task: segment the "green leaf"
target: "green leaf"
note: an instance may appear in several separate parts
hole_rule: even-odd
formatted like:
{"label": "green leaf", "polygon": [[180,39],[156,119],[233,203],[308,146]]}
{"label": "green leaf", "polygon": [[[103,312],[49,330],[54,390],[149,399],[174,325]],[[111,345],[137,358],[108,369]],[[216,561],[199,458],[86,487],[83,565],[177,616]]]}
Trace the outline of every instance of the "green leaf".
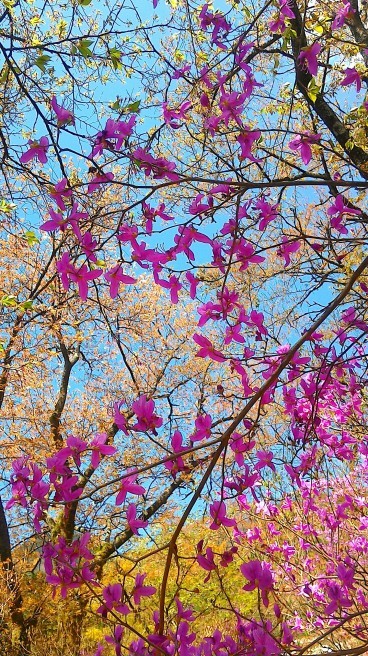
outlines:
{"label": "green leaf", "polygon": [[315,78],[312,78],[309,83],[307,88],[307,92],[310,99],[314,102],[316,101],[317,97],[320,92],[320,88],[321,88],[316,82]]}
{"label": "green leaf", "polygon": [[123,113],[135,113],[139,111],[140,105],[141,100],[138,100],[125,106],[122,110]]}
{"label": "green leaf", "polygon": [[12,212],[16,207],[16,205],[12,203],[9,203],[3,199],[1,199],[0,202],[0,212],[4,213],[5,214],[10,215]]}
{"label": "green leaf", "polygon": [[110,55],[114,70],[117,70],[122,69],[122,61],[121,63],[122,52],[115,48],[113,48],[109,50],[109,55]]}
{"label": "green leaf", "polygon": [[22,237],[26,240],[29,246],[32,246],[39,243],[40,241],[33,231],[29,230],[25,232]]}
{"label": "green leaf", "polygon": [[52,58],[48,55],[42,55],[38,57],[37,57],[33,64],[35,65],[43,72],[45,72],[47,64],[48,64],[51,59]]}
{"label": "green leaf", "polygon": [[17,306],[17,302],[15,296],[11,295],[4,295],[0,300],[0,305],[1,305],[5,307],[13,307]]}
{"label": "green leaf", "polygon": [[10,70],[7,64],[4,64],[3,68],[1,69],[0,76],[0,83],[2,84],[6,82],[7,82],[9,76]]}
{"label": "green leaf", "polygon": [[19,307],[23,308],[25,310],[29,310],[33,308],[33,302],[32,300],[28,300],[21,303],[20,303]]}
{"label": "green leaf", "polygon": [[89,6],[87,5],[91,4],[92,0],[78,0],[78,4],[82,6]]}
{"label": "green leaf", "polygon": [[93,52],[91,51],[89,47],[93,42],[94,41],[87,39],[86,39],[79,41],[77,44],[77,48],[80,53],[83,57],[91,57],[93,56]]}

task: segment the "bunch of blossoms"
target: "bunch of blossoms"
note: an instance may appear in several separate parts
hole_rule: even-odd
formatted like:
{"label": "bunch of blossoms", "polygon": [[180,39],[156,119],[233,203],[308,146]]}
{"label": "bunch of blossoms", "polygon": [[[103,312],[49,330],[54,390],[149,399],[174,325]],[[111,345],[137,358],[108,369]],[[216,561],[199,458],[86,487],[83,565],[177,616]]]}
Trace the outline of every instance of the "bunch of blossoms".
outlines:
{"label": "bunch of blossoms", "polygon": [[69,590],[80,588],[86,582],[96,584],[96,574],[90,569],[89,564],[94,558],[94,556],[87,546],[90,540],[90,533],[85,533],[82,537],[75,540],[70,544],[60,535],[54,544],[50,543],[45,544],[42,551],[45,571],[46,575],[46,581],[59,589],[62,598],[66,598]]}
{"label": "bunch of blossoms", "polygon": [[[281,619],[283,614],[294,615],[290,625],[294,630],[308,631],[313,636],[318,630],[333,627],[333,631],[341,632],[346,623],[348,632],[352,631],[363,640],[365,633],[358,614],[364,614],[368,607],[367,588],[364,573],[367,563],[367,541],[364,534],[367,525],[366,510],[366,497],[354,491],[359,477],[367,478],[367,464],[363,462],[352,476],[335,479],[335,488],[332,495],[328,480],[315,476],[313,481],[300,480],[299,493],[284,495],[277,506],[271,502],[249,504],[248,511],[251,518],[260,517],[264,520],[259,522],[257,531],[249,529],[245,534],[239,533],[238,540],[251,539],[253,552],[259,552],[272,561],[273,589],[277,600],[287,594],[290,602],[282,606],[274,605],[273,610],[276,617]],[[295,606],[295,593],[299,601]],[[336,542],[340,548],[336,554]]]}
{"label": "bunch of blossoms", "polygon": [[[69,504],[75,501],[81,496],[83,489],[80,483],[78,474],[71,467],[73,461],[79,473],[82,464],[81,457],[88,453],[90,454],[88,465],[96,469],[103,457],[110,456],[116,452],[116,447],[106,443],[108,438],[107,433],[97,433],[89,443],[71,434],[66,441],[66,445],[52,456],[46,459],[47,474],[50,481],[45,481],[45,475],[40,468],[27,457],[16,460],[12,463],[11,485],[12,489],[12,496],[7,505],[7,509],[17,504],[24,508],[32,507],[34,514],[34,527],[37,532],[41,532],[40,520],[46,519],[46,514],[50,504],[59,503]],[[67,505],[65,510],[67,514]]]}

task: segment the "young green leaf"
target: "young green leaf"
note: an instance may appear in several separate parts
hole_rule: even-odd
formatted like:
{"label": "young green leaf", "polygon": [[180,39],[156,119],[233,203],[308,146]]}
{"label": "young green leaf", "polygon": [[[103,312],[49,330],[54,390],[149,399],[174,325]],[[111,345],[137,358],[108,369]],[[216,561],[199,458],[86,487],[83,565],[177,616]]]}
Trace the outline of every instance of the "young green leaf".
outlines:
{"label": "young green leaf", "polygon": [[48,55],[40,55],[39,58],[38,56],[34,62],[34,66],[35,65],[43,72],[45,72],[47,64],[48,64],[51,59],[52,58]]}

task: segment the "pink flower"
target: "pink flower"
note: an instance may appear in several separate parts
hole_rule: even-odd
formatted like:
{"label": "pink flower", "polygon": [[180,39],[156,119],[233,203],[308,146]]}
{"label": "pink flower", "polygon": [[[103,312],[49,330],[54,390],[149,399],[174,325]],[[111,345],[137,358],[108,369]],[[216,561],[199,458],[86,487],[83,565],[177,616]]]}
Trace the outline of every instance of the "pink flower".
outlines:
{"label": "pink flower", "polygon": [[[185,73],[189,73],[191,69],[191,65],[189,64],[185,64],[182,68],[176,69],[175,70],[172,76],[173,79],[178,79],[182,78],[187,74]],[[157,0],[156,3],[157,5]]]}
{"label": "pink flower", "polygon": [[100,462],[102,457],[112,455],[116,453],[117,449],[112,445],[106,444],[108,437],[106,433],[97,433],[93,438],[90,444],[90,448],[92,452],[91,464],[92,468],[96,469]]}
{"label": "pink flower", "polygon": [[115,505],[121,505],[125,500],[128,493],[135,495],[144,495],[146,491],[144,487],[136,483],[136,480],[138,475],[132,471],[132,474],[123,478],[121,483],[121,487],[119,492],[116,498]]}
{"label": "pink flower", "polygon": [[71,263],[69,254],[65,252],[59,261],[56,261],[57,270],[60,275],[63,286],[66,291],[69,289],[70,281],[76,282],[78,286],[80,298],[86,301],[88,293],[88,281],[96,279],[103,273],[101,269],[90,270],[84,265],[78,269]]}
{"label": "pink flower", "polygon": [[332,615],[337,611],[343,608],[347,608],[352,606],[354,602],[348,598],[346,594],[338,583],[333,582],[329,582],[326,589],[327,594],[330,598],[330,603],[326,607],[324,612],[328,615]]}
{"label": "pink flower", "polygon": [[273,461],[273,453],[270,451],[258,451],[256,454],[258,461],[256,465],[255,464],[255,469],[259,471],[260,470],[268,466],[271,470],[275,472],[275,466],[272,461]]}
{"label": "pink flower", "polygon": [[115,651],[115,656],[121,656],[122,654],[121,642],[123,635],[124,629],[122,625],[117,625],[116,627],[115,625],[113,636],[105,635],[105,641],[112,645],[114,647]]}
{"label": "pink flower", "polygon": [[335,200],[331,206],[327,209],[327,213],[331,218],[331,227],[335,228],[339,233],[343,234],[347,234],[348,232],[347,228],[343,225],[343,220],[346,215],[353,215],[357,216],[361,215],[361,210],[353,208],[345,204],[343,195],[340,194],[336,196]]}
{"label": "pink flower", "polygon": [[229,344],[233,341],[237,342],[238,343],[242,343],[246,342],[244,337],[241,333],[242,328],[241,324],[236,324],[234,325],[230,325],[226,327],[225,335],[224,344]]}
{"label": "pink flower", "polygon": [[208,413],[204,415],[200,415],[196,417],[195,422],[195,427],[196,429],[193,435],[190,436],[190,439],[193,443],[195,441],[199,441],[203,439],[208,439],[211,437],[212,417]]}
{"label": "pink flower", "polygon": [[233,247],[237,260],[241,263],[239,270],[242,271],[247,270],[247,269],[251,263],[261,263],[266,259],[262,256],[255,254],[255,248],[252,243],[246,242],[243,238],[235,242],[231,241],[227,242],[230,250]]}
{"label": "pink flower", "polygon": [[117,298],[120,283],[127,284],[134,284],[136,281],[136,279],[123,273],[123,270],[119,264],[118,264],[104,274],[105,279],[110,283],[110,295],[112,299]]}
{"label": "pink flower", "polygon": [[337,10],[333,21],[331,25],[331,29],[333,30],[341,28],[345,23],[346,18],[349,18],[355,11],[351,6],[349,1],[344,0],[344,1]]}
{"label": "pink flower", "polygon": [[154,179],[161,179],[166,177],[170,180],[175,181],[179,179],[179,176],[174,171],[177,165],[173,162],[170,162],[166,159],[161,157],[159,158],[155,158],[143,148],[137,148],[132,154],[133,161],[138,167],[143,169],[146,176],[152,175]]}
{"label": "pink flower", "polygon": [[148,235],[152,234],[153,223],[157,217],[159,217],[166,221],[170,221],[174,218],[164,212],[165,207],[165,203],[160,203],[157,208],[153,208],[149,205],[143,201],[142,208],[143,214],[146,220],[146,231]]}
{"label": "pink flower", "polygon": [[37,158],[40,163],[45,164],[47,161],[47,157],[46,153],[49,147],[49,143],[48,138],[45,136],[41,137],[39,141],[33,140],[29,140],[28,143],[30,146],[29,150],[22,154],[20,158],[21,163],[25,164],[36,158]]}
{"label": "pink flower", "polygon": [[113,418],[114,422],[118,428],[119,429],[123,431],[127,436],[128,434],[127,425],[127,421],[126,416],[122,413],[121,412],[121,407],[126,404],[125,403],[123,399],[119,402],[115,402],[113,406],[113,409],[114,413]]}
{"label": "pink flower", "polygon": [[56,261],[56,267],[61,279],[62,284],[65,290],[68,291],[70,286],[70,275],[74,270],[74,266],[71,262],[69,252],[64,252],[60,260]]}
{"label": "pink flower", "polygon": [[93,193],[97,188],[103,184],[110,182],[114,179],[114,175],[111,171],[107,173],[97,173],[93,178],[88,185],[88,190],[87,188],[88,193]]}
{"label": "pink flower", "polygon": [[209,4],[205,3],[202,8],[199,15],[200,23],[201,28],[206,31],[209,26],[213,25],[212,38],[212,42],[216,44],[219,48],[224,49],[225,47],[219,40],[220,32],[222,32],[224,37],[230,31],[231,26],[226,20],[223,14],[219,12],[214,13],[208,12],[208,5]]}
{"label": "pink flower", "polygon": [[243,440],[243,436],[238,433],[234,432],[231,439],[230,444],[229,443],[231,449],[235,454],[235,459],[236,463],[240,466],[244,466],[244,456],[243,454],[248,452],[253,449],[255,445],[255,441],[251,441],[245,442]]}
{"label": "pink flower", "polygon": [[200,357],[203,358],[208,357],[215,361],[220,362],[224,362],[226,359],[224,355],[220,351],[216,350],[210,341],[205,337],[198,334],[193,334],[193,340],[201,347],[197,353],[196,352],[196,357]]}
{"label": "pink flower", "polygon": [[349,67],[344,70],[344,74],[345,76],[341,82],[340,83],[341,86],[348,86],[354,84],[356,85],[356,90],[358,93],[361,89],[362,83],[362,79],[355,67],[349,68]]}
{"label": "pink flower", "polygon": [[240,159],[249,159],[254,162],[260,161],[259,159],[255,158],[252,154],[251,150],[255,142],[260,138],[261,134],[260,130],[252,130],[245,128],[239,135],[236,139],[240,145],[241,149]]}
{"label": "pink flower", "polygon": [[130,504],[126,512],[126,516],[129,527],[135,535],[139,535],[139,529],[144,528],[148,525],[148,521],[137,519],[137,509],[135,504]]}
{"label": "pink flower", "polygon": [[138,606],[141,600],[141,597],[146,597],[154,595],[157,591],[155,587],[151,586],[144,586],[143,584],[145,577],[146,579],[147,574],[137,574],[135,580],[135,585],[132,594],[134,602]]}
{"label": "pink flower", "polygon": [[137,245],[136,239],[139,233],[138,227],[135,225],[122,224],[119,228],[119,233],[117,236],[118,241],[120,241],[124,243],[129,242],[133,245]]}
{"label": "pink flower", "polygon": [[222,501],[216,501],[210,505],[210,514],[213,520],[210,526],[210,530],[218,530],[221,526],[232,527],[236,525],[236,521],[227,517],[226,514],[226,504]]}
{"label": "pink flower", "polygon": [[277,255],[284,258],[285,262],[285,266],[289,265],[291,261],[290,258],[290,254],[298,251],[301,246],[301,242],[297,241],[289,241],[288,236],[287,238],[284,234],[282,238],[282,243],[277,250]]}
{"label": "pink flower", "polygon": [[90,232],[88,231],[83,234],[81,242],[82,249],[88,259],[95,263],[97,262],[97,258],[94,252],[97,248],[98,244],[97,240],[94,240]]}
{"label": "pink flower", "polygon": [[40,229],[49,232],[55,231],[59,229],[64,233],[67,228],[69,224],[78,239],[83,239],[79,228],[78,221],[81,219],[87,219],[89,215],[85,212],[78,211],[76,202],[74,203],[71,212],[65,219],[62,215],[50,208],[49,211],[51,219],[47,221],[40,226]]}
{"label": "pink flower", "polygon": [[318,69],[318,62],[317,57],[321,50],[321,46],[317,41],[313,44],[305,48],[301,49],[300,53],[298,57],[298,62],[301,68],[306,68],[312,76],[316,76]]}
{"label": "pink flower", "polygon": [[74,268],[74,270],[69,274],[70,280],[77,283],[80,297],[82,300],[86,300],[88,295],[88,282],[94,280],[102,275],[103,271],[100,269],[88,270],[87,265],[83,265],[78,269]]}
{"label": "pink flower", "polygon": [[96,135],[91,155],[92,158],[103,153],[103,149],[112,150],[120,150],[125,140],[132,134],[133,128],[136,122],[136,116],[132,115],[127,122],[111,119],[107,120],[105,128]]}
{"label": "pink flower", "polygon": [[190,272],[188,271],[185,276],[190,285],[190,297],[193,301],[196,297],[196,293],[197,287],[200,281]]}
{"label": "pink flower", "polygon": [[295,18],[295,13],[291,10],[290,6],[290,0],[279,0],[279,11],[275,19],[271,20],[269,24],[270,31],[275,32],[283,33],[286,29],[286,19],[291,19]]}
{"label": "pink flower", "polygon": [[63,107],[58,105],[57,101],[54,95],[51,100],[51,106],[56,115],[57,119],[57,124],[59,128],[65,125],[71,124],[75,125],[75,121],[73,113],[69,110],[68,110]]}
{"label": "pink flower", "polygon": [[318,143],[321,138],[321,134],[314,134],[310,131],[306,131],[301,134],[297,136],[289,142],[289,148],[294,151],[300,150],[301,157],[305,165],[309,164],[312,156],[311,144]]}
{"label": "pink flower", "polygon": [[64,178],[48,190],[50,195],[56,203],[58,207],[61,211],[65,211],[66,207],[63,198],[72,198],[73,192],[71,188],[67,188],[68,182],[66,178]]}
{"label": "pink flower", "polygon": [[234,120],[240,127],[242,124],[241,116],[243,109],[244,103],[246,99],[246,95],[243,93],[239,93],[235,91],[227,93],[222,90],[220,97],[219,103],[219,107],[221,111],[221,118],[228,127],[230,120]]}
{"label": "pink flower", "polygon": [[246,314],[243,319],[242,319],[246,325],[257,328],[257,340],[262,339],[261,335],[267,335],[268,331],[263,324],[264,320],[264,316],[262,312],[258,312],[255,310],[251,310],[249,317]]}
{"label": "pink flower", "polygon": [[[164,463],[165,468],[169,470],[175,479],[177,473],[186,469],[183,458],[180,455],[173,460],[169,460]],[[182,435],[180,431],[176,430],[173,435],[171,439],[171,446],[175,455],[185,450],[185,448],[182,444],[183,440]]]}
{"label": "pink flower", "polygon": [[176,121],[179,120],[184,121],[188,120],[187,112],[191,109],[192,105],[191,101],[185,101],[176,109],[169,108],[167,101],[163,103],[163,116],[165,123],[175,130],[181,127],[181,124]]}
{"label": "pink flower", "polygon": [[216,566],[214,560],[214,555],[212,549],[209,547],[207,547],[205,556],[201,553],[201,549],[199,549],[199,552],[197,556],[197,561],[200,566],[206,571],[210,572],[216,569]]}
{"label": "pink flower", "polygon": [[66,442],[68,446],[64,448],[63,451],[67,458],[72,457],[76,465],[79,467],[81,466],[81,460],[80,455],[85,452],[88,448],[87,442],[76,436],[69,435]]}
{"label": "pink flower", "polygon": [[101,614],[102,616],[106,618],[109,611],[112,611],[126,615],[130,612],[129,607],[125,604],[122,603],[123,589],[120,583],[111,584],[103,588],[102,595],[104,599],[104,604],[97,609],[97,613]]}
{"label": "pink flower", "polygon": [[253,560],[241,565],[240,570],[243,575],[249,582],[243,588],[244,590],[249,591],[255,590],[257,587],[261,592],[262,599],[265,605],[268,605],[267,592],[273,588],[273,575],[269,564],[263,561]]}
{"label": "pink flower", "polygon": [[151,431],[156,435],[157,433],[156,428],[162,427],[163,419],[154,414],[155,404],[152,399],[147,399],[146,395],[143,395],[133,402],[132,407],[133,412],[136,414],[138,421],[133,427],[133,430],[146,432]]}
{"label": "pink flower", "polygon": [[279,212],[279,203],[271,204],[267,202],[264,196],[261,196],[254,205],[254,209],[259,210],[260,214],[259,215],[260,222],[258,228],[260,230],[264,230],[268,225],[272,221],[278,216]]}
{"label": "pink flower", "polygon": [[177,304],[179,299],[178,298],[178,293],[182,287],[178,277],[175,275],[170,276],[169,280],[164,280],[159,278],[158,275],[154,273],[154,277],[156,284],[160,285],[163,288],[170,290],[170,299],[173,304]]}

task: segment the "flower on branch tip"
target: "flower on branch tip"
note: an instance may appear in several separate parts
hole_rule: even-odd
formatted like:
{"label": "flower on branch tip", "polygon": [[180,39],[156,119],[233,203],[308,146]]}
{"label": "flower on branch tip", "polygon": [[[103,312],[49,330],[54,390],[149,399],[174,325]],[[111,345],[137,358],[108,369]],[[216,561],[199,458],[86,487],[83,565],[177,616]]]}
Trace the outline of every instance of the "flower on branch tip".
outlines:
{"label": "flower on branch tip", "polygon": [[362,84],[362,80],[361,76],[355,67],[349,67],[344,70],[344,77],[340,84],[342,86],[349,86],[355,83],[357,93],[359,93],[361,89]]}
{"label": "flower on branch tip", "polygon": [[290,258],[290,254],[298,251],[301,246],[301,242],[297,241],[291,241],[284,234],[282,238],[282,243],[277,250],[276,254],[280,257],[283,257],[285,262],[285,266],[289,265],[291,261]]}
{"label": "flower on branch tip", "polygon": [[344,0],[342,4],[338,8],[335,15],[334,19],[331,25],[331,29],[333,30],[341,28],[345,23],[346,19],[352,17],[353,13],[355,13],[355,9],[353,9],[349,1]]}
{"label": "flower on branch tip", "polygon": [[212,13],[208,11],[209,4],[207,3],[202,6],[199,16],[200,26],[202,30],[206,31],[208,27],[213,26],[212,37],[212,42],[216,44],[220,49],[226,49],[223,43],[219,41],[220,32],[223,33],[222,36],[226,36],[231,29],[231,25],[226,21],[225,17],[222,13],[218,12]]}
{"label": "flower on branch tip", "polygon": [[317,58],[321,50],[321,46],[317,41],[313,44],[305,48],[301,49],[300,53],[298,57],[298,62],[301,68],[305,69],[313,76],[317,76],[318,66],[318,62]]}
{"label": "flower on branch tip", "polygon": [[203,358],[208,357],[215,361],[219,362],[223,362],[227,359],[220,351],[216,350],[210,340],[203,336],[195,333],[193,336],[193,340],[201,347],[197,353],[196,352],[196,357],[200,357]]}
{"label": "flower on branch tip", "polygon": [[103,184],[110,182],[114,179],[114,175],[111,171],[107,173],[99,173],[94,176],[88,185],[87,191],[89,194],[94,192],[97,189]]}
{"label": "flower on branch tip", "polygon": [[92,452],[91,464],[92,468],[96,469],[100,462],[103,456],[108,456],[116,454],[117,449],[112,445],[107,444],[108,436],[106,433],[97,433],[93,438],[90,444],[90,448]]}
{"label": "flower on branch tip", "polygon": [[64,198],[71,198],[73,194],[72,189],[68,188],[68,182],[66,178],[64,178],[57,183],[49,188],[49,194],[55,202],[61,211],[65,211],[66,207],[64,202]]}
{"label": "flower on branch tip", "polygon": [[279,8],[278,12],[275,17],[269,23],[269,28],[271,32],[280,33],[282,34],[286,29],[286,19],[294,19],[295,15],[290,6],[291,3],[290,0],[279,0]]}
{"label": "flower on branch tip", "polygon": [[148,521],[145,521],[137,518],[137,509],[135,504],[130,504],[126,512],[126,516],[128,525],[131,530],[135,535],[139,535],[139,529],[144,528],[148,525]]}
{"label": "flower on branch tip", "polygon": [[203,440],[201,439],[208,439],[211,437],[212,417],[208,413],[203,415],[198,415],[195,420],[195,432],[189,437],[192,442]]}
{"label": "flower on branch tip", "polygon": [[136,414],[138,421],[132,428],[133,430],[146,432],[151,431],[157,436],[156,428],[162,427],[163,422],[162,418],[154,414],[155,404],[152,399],[148,399],[146,395],[143,395],[133,402],[132,407],[132,411]]}
{"label": "flower on branch tip", "polygon": [[261,592],[262,599],[266,606],[268,605],[267,592],[273,588],[273,576],[270,565],[264,561],[252,560],[241,565],[240,570],[243,575],[249,582],[242,588],[247,591],[251,591],[258,588]]}
{"label": "flower on branch tip", "polygon": [[193,301],[196,297],[196,295],[197,287],[200,281],[192,273],[188,271],[185,275],[186,278],[189,283],[190,287],[189,291],[190,295],[190,297]]}
{"label": "flower on branch tip", "polygon": [[155,158],[143,148],[140,147],[133,151],[132,156],[133,162],[140,168],[142,168],[146,176],[152,175],[154,179],[158,179],[167,178],[172,181],[180,180],[178,174],[173,172],[177,165],[175,163],[169,161],[163,157]]}
{"label": "flower on branch tip", "polygon": [[256,465],[255,464],[255,469],[259,471],[260,470],[266,467],[268,467],[273,471],[275,472],[275,466],[273,462],[273,453],[270,451],[257,451],[256,456],[258,461]]}
{"label": "flower on branch tip", "polygon": [[164,280],[159,278],[158,273],[154,272],[154,278],[155,282],[163,288],[170,290],[170,299],[173,304],[177,304],[179,299],[178,297],[178,293],[182,287],[179,278],[175,275],[170,276],[169,280]]}
{"label": "flower on branch tip", "polygon": [[122,585],[119,583],[111,584],[103,588],[102,595],[104,600],[104,604],[97,609],[97,613],[101,614],[102,616],[106,618],[109,611],[112,611],[127,615],[130,611],[129,607],[126,604],[122,603],[123,591]]}
{"label": "flower on branch tip", "polygon": [[210,514],[213,520],[210,526],[210,530],[218,530],[221,526],[232,527],[236,525],[236,521],[227,517],[226,514],[226,504],[222,501],[216,501],[210,505]]}
{"label": "flower on branch tip", "polygon": [[51,100],[51,106],[56,115],[57,119],[57,124],[59,128],[65,125],[75,124],[74,116],[72,112],[59,105],[58,104],[55,96],[53,96]]}
{"label": "flower on branch tip", "polygon": [[35,140],[29,140],[28,143],[30,147],[26,152],[21,155],[20,160],[21,163],[26,164],[32,160],[37,158],[40,163],[43,164],[47,163],[47,156],[46,154],[49,147],[49,141],[47,137],[43,135],[39,141]]}
{"label": "flower on branch tip", "polygon": [[114,422],[118,428],[118,429],[123,431],[128,436],[127,420],[126,416],[121,412],[121,407],[126,404],[125,403],[123,399],[119,402],[115,402],[113,406],[113,418]]}
{"label": "flower on branch tip", "polygon": [[290,141],[288,145],[291,150],[295,152],[295,151],[299,150],[302,158],[302,160],[305,165],[309,164],[312,157],[312,152],[311,145],[319,142],[321,138],[322,134],[314,134],[309,131],[305,131],[294,138]]}
{"label": "flower on branch tip", "polygon": [[136,480],[138,475],[133,469],[131,475],[126,476],[122,479],[121,486],[116,498],[115,505],[121,505],[125,500],[128,493],[135,495],[144,495],[146,491],[144,487],[136,483]]}
{"label": "flower on branch tip", "polygon": [[250,130],[249,128],[245,127],[236,139],[240,145],[241,149],[240,159],[249,159],[254,162],[262,161],[260,159],[253,156],[251,150],[254,143],[260,139],[261,134],[260,130]]}
{"label": "flower on branch tip", "polygon": [[[164,464],[165,468],[169,470],[174,478],[175,478],[179,471],[188,471],[188,469],[185,465],[183,458],[179,456],[172,460],[167,460]],[[171,446],[174,454],[177,454],[181,452],[186,450],[186,447],[182,445],[183,439],[182,434],[177,429],[173,435],[171,439]]]}
{"label": "flower on branch tip", "polygon": [[115,656],[121,656],[122,654],[121,642],[123,635],[124,630],[122,625],[117,625],[114,629],[113,636],[105,635],[105,641],[110,644],[115,648]]}
{"label": "flower on branch tip", "polygon": [[148,574],[144,573],[145,574],[137,574],[135,580],[135,585],[132,592],[133,600],[136,605],[140,605],[141,597],[146,597],[151,596],[155,594],[157,590],[154,586],[147,586],[143,585],[144,580]]}
{"label": "flower on branch tip", "polygon": [[121,266],[118,264],[109,270],[104,274],[105,279],[110,283],[110,296],[113,300],[117,297],[119,289],[119,284],[134,284],[136,281],[136,279],[128,275],[124,274]]}
{"label": "flower on branch tip", "polygon": [[167,102],[164,102],[162,106],[163,108],[163,116],[165,123],[175,130],[181,127],[181,123],[176,122],[179,120],[184,121],[188,120],[187,112],[191,109],[192,105],[191,101],[185,101],[176,109],[170,108]]}
{"label": "flower on branch tip", "polygon": [[345,203],[344,195],[338,194],[335,199],[333,203],[329,206],[327,210],[327,214],[331,217],[331,227],[335,228],[340,234],[348,234],[348,230],[343,223],[343,220],[346,215],[358,216],[362,214],[360,209],[351,207]]}

